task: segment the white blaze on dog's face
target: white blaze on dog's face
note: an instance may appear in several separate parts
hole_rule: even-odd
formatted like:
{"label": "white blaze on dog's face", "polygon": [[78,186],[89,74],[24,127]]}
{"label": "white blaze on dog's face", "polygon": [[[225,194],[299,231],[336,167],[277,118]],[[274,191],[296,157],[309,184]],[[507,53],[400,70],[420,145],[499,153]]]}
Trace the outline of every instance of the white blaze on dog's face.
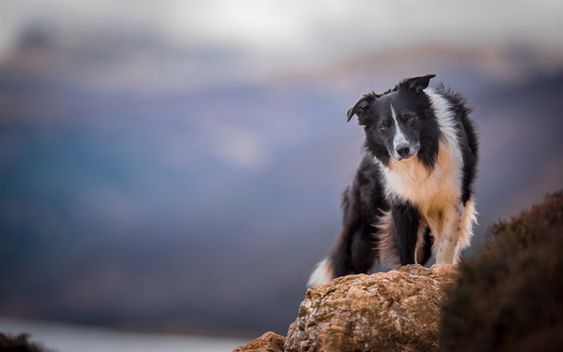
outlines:
{"label": "white blaze on dog's face", "polygon": [[[401,124],[392,104],[390,104],[391,115],[393,122],[394,129],[392,134],[388,134],[393,136],[393,144],[388,146],[389,154],[393,156],[393,158],[399,161],[403,159],[408,159],[416,155],[420,147],[419,139],[419,133],[412,127],[413,123],[407,124],[408,122],[412,122],[416,119],[416,115],[411,113],[405,118],[401,119]],[[409,133],[409,137],[405,134]],[[406,132],[403,131],[404,128]]]}
{"label": "white blaze on dog's face", "polygon": [[398,161],[410,159],[418,155],[421,148],[421,142],[425,134],[431,133],[431,128],[436,122],[432,110],[431,102],[423,91],[427,87],[430,80],[434,75],[421,76],[405,80],[393,89],[381,95],[372,93],[363,96],[348,113],[349,120],[354,114],[358,116],[358,121],[364,128],[366,136],[366,146],[372,153],[376,157],[385,164],[392,158]]}

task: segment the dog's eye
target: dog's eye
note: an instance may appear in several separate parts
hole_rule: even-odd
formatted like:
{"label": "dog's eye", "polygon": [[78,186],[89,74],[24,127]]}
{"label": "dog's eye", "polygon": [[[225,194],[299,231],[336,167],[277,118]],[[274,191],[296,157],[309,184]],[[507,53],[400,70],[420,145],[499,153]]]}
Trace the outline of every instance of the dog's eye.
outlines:
{"label": "dog's eye", "polygon": [[385,130],[389,128],[390,126],[390,125],[389,121],[382,121],[378,124],[378,128],[381,130]]}
{"label": "dog's eye", "polygon": [[406,114],[402,116],[402,120],[405,124],[406,123],[412,122],[416,120],[416,115],[412,114]]}

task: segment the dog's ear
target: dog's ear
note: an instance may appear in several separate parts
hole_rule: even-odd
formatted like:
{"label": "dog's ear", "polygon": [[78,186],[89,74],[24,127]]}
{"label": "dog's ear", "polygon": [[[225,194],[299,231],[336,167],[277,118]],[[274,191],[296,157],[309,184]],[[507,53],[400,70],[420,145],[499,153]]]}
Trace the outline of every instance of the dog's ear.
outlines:
{"label": "dog's ear", "polygon": [[370,107],[370,103],[374,101],[377,95],[375,93],[371,92],[362,96],[355,104],[353,107],[347,110],[347,122],[349,122],[354,115],[358,115],[358,117],[359,117],[369,111]]}
{"label": "dog's ear", "polygon": [[435,74],[428,74],[428,75],[417,77],[410,78],[403,80],[400,84],[400,86],[412,91],[416,92],[414,93],[419,93],[423,90],[428,87],[430,80],[436,76]]}

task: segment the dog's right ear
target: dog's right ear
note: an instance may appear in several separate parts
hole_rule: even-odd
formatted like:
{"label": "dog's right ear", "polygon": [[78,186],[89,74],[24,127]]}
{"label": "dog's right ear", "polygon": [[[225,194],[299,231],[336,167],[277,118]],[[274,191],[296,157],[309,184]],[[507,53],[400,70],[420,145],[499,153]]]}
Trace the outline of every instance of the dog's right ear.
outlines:
{"label": "dog's right ear", "polygon": [[348,123],[355,114],[359,117],[369,111],[370,105],[370,103],[374,101],[376,97],[376,93],[369,93],[364,95],[363,95],[361,99],[356,102],[354,106],[347,111],[347,121]]}

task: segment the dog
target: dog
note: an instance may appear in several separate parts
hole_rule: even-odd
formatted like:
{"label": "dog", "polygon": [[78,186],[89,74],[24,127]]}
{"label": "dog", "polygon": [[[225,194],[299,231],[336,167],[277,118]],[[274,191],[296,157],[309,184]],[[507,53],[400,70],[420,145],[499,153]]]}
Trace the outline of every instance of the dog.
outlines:
{"label": "dog", "polygon": [[477,216],[473,188],[478,158],[478,140],[475,127],[469,116],[470,112],[463,97],[440,84],[437,88],[429,88],[433,74],[405,79],[393,88],[381,94],[371,92],[363,95],[347,113],[347,122],[355,116],[365,133],[364,156],[357,170],[353,183],[344,190],[342,202],[342,229],[337,243],[329,256],[316,265],[307,286],[316,286],[339,276],[368,272],[377,262],[389,268],[415,263],[424,264],[432,259],[439,264],[457,264],[463,249],[469,246]]}

